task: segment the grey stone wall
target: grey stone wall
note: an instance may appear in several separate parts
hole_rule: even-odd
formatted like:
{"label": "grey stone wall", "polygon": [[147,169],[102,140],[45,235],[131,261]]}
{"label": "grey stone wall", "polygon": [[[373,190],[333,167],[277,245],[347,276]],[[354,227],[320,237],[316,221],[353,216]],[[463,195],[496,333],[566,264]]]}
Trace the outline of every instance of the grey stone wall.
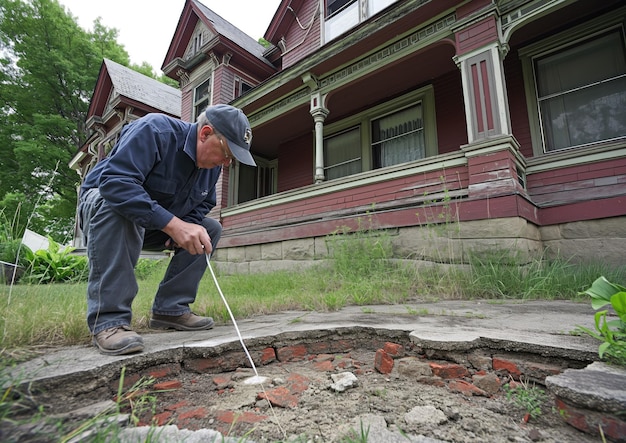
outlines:
{"label": "grey stone wall", "polygon": [[[391,243],[393,258],[417,267],[437,265],[450,266],[462,266],[468,264],[472,255],[488,256],[495,254],[515,259],[519,265],[543,258],[561,258],[575,263],[588,262],[600,262],[615,266],[625,265],[624,252],[626,248],[626,217],[574,222],[544,227],[539,227],[520,217],[480,220],[386,230],[383,238]],[[216,266],[223,273],[252,273],[304,269],[316,265],[324,264],[329,258],[329,242],[327,237],[318,237],[239,247],[217,249],[213,259]]]}

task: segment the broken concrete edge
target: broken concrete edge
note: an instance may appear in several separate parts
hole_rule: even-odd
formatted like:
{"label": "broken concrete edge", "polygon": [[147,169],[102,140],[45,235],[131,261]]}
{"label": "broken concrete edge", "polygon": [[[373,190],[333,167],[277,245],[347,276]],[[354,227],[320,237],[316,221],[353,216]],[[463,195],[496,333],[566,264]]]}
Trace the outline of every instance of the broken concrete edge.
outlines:
{"label": "broken concrete edge", "polygon": [[546,377],[546,387],[557,396],[564,400],[593,410],[617,414],[623,414],[626,409],[626,368],[610,365],[604,362],[594,362],[584,368],[579,370],[568,369],[557,375]]}
{"label": "broken concrete edge", "polygon": [[554,336],[550,337],[541,337],[541,341],[525,335],[524,340],[516,340],[512,338],[494,338],[497,336],[484,330],[480,333],[469,333],[457,334],[453,337],[448,334],[441,334],[441,337],[436,338],[431,334],[425,334],[421,332],[411,332],[409,335],[412,343],[425,349],[433,349],[441,351],[450,351],[465,352],[477,349],[488,349],[494,351],[502,351],[532,354],[545,357],[553,357],[588,363],[599,360],[597,350],[585,340],[576,340],[570,336],[566,338]]}
{"label": "broken concrete edge", "polygon": [[[597,353],[588,346],[586,350],[568,348],[564,339],[559,346],[520,342],[468,335],[466,340],[442,340],[424,339],[414,331],[357,326],[303,331],[290,331],[268,336],[246,339],[246,344],[256,365],[299,358],[299,353],[341,353],[357,347],[374,351],[383,347],[386,342],[397,342],[409,348],[418,347],[424,352],[432,351],[431,354],[443,351],[462,352],[483,349],[493,352],[507,352],[522,353],[544,357],[553,357],[570,361],[577,368],[598,360]],[[124,356],[99,356],[97,362],[88,369],[81,370],[79,361],[74,365],[67,365],[67,359],[76,360],[76,353],[80,351],[80,346],[58,354],[56,358],[48,356],[35,359],[27,366],[32,370],[22,367],[19,373],[14,373],[13,381],[18,381],[17,387],[50,392],[64,385],[64,394],[73,396],[87,394],[97,388],[119,381],[122,369],[126,367],[126,374],[137,373],[152,367],[169,364],[178,364],[182,366],[196,359],[218,359],[228,355],[228,360],[214,361],[214,368],[203,368],[224,372],[242,367],[251,368],[239,341],[232,340],[208,346],[206,341],[183,343],[177,346]],[[267,362],[261,361],[263,349],[272,348],[276,351],[275,359]],[[62,372],[55,372],[55,366],[64,367]],[[68,376],[72,381],[68,387]]]}

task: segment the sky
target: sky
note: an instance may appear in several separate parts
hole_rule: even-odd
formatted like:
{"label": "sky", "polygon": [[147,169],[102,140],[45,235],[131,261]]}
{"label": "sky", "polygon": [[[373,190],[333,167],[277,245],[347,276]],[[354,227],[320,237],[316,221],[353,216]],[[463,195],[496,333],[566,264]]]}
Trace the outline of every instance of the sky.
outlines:
{"label": "sky", "polygon": [[[104,2],[92,0],[59,0],[59,3],[77,19],[79,26],[86,30],[92,30],[94,19],[101,17],[102,24],[108,28],[115,28],[119,31],[117,41],[125,47],[133,64],[140,64],[145,61],[152,65],[157,73],[161,72],[161,66],[174,33],[186,0],[108,0]],[[207,7],[256,40],[264,35],[281,0],[199,0]]]}

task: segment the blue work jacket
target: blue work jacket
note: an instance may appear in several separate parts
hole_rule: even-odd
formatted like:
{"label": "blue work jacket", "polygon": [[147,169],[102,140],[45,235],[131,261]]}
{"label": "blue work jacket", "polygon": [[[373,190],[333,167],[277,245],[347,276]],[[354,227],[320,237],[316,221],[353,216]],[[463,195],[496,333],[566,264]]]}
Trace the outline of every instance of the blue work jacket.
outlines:
{"label": "blue work jacket", "polygon": [[162,230],[175,215],[187,222],[199,223],[216,204],[216,184],[222,168],[218,166],[210,169],[201,169],[196,166],[197,124],[181,121],[162,114],[153,113],[145,116],[125,126],[118,141],[109,156],[98,163],[87,175],[81,187],[81,195],[90,188],[98,188],[101,195],[115,211],[135,223],[149,230]]}

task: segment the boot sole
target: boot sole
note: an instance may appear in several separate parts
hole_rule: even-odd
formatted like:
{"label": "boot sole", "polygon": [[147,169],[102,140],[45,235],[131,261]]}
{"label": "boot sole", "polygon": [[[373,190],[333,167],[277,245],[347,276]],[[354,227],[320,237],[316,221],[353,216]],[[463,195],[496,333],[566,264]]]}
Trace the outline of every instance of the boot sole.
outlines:
{"label": "boot sole", "polygon": [[143,343],[131,343],[124,347],[119,349],[108,349],[101,347],[98,343],[94,341],[94,344],[98,349],[101,354],[114,356],[117,355],[123,355],[140,352],[144,351],[144,347]]}
{"label": "boot sole", "polygon": [[188,326],[177,323],[160,320],[151,319],[149,325],[150,329],[157,329],[161,330],[174,329],[180,331],[196,331],[212,329],[214,325],[214,321],[202,326]]}

